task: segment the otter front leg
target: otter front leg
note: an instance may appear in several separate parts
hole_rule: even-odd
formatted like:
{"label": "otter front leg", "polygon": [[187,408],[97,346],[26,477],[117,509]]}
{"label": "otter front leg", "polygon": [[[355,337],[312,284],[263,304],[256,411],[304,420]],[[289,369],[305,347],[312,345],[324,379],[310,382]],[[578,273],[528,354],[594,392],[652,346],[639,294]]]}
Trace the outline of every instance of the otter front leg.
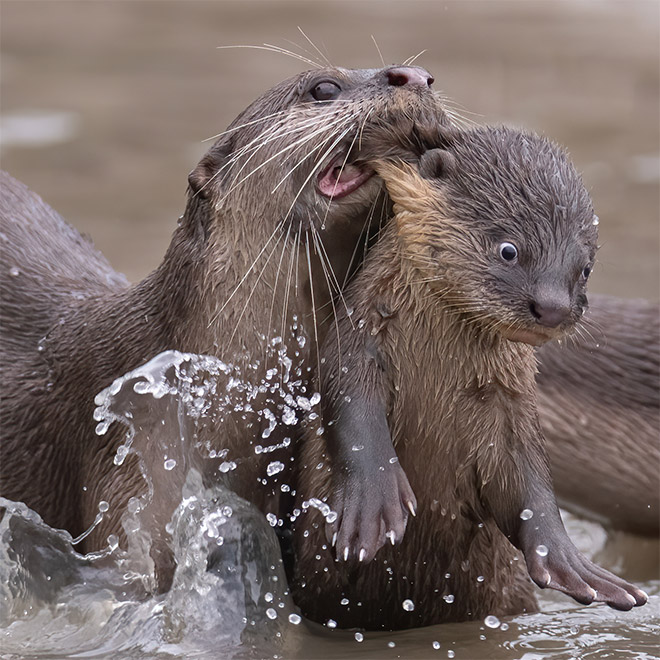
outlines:
{"label": "otter front leg", "polygon": [[325,440],[331,463],[331,506],[337,513],[336,521],[328,525],[328,533],[339,559],[344,560],[370,561],[386,542],[394,544],[402,539],[409,514],[415,515],[416,499],[393,447],[387,420],[386,375],[371,336],[352,330],[352,334],[345,334],[341,356],[330,351],[331,376],[326,386],[327,395],[324,416],[327,421]]}
{"label": "otter front leg", "polygon": [[540,440],[540,430],[536,424],[535,438],[521,446],[498,466],[495,479],[482,487],[482,498],[500,528],[513,544],[523,552],[530,577],[540,588],[551,588],[565,593],[581,603],[604,602],[615,609],[626,610],[647,603],[648,596],[641,590],[593,563],[581,554],[570,540],[562,522],[551,485],[547,459]]}

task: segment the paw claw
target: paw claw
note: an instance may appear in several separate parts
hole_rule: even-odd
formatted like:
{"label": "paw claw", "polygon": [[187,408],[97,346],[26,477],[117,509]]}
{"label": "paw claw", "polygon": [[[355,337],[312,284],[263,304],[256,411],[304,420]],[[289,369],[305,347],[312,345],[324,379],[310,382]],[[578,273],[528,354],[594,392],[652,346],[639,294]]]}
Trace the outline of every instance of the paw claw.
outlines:
{"label": "paw claw", "polygon": [[408,508],[410,511],[413,517],[416,517],[416,510],[414,504],[413,505],[412,501],[408,501],[407,504]]}
{"label": "paw claw", "polygon": [[361,548],[359,552],[359,556],[358,558],[360,562],[363,562],[367,554],[365,549],[363,548]]}

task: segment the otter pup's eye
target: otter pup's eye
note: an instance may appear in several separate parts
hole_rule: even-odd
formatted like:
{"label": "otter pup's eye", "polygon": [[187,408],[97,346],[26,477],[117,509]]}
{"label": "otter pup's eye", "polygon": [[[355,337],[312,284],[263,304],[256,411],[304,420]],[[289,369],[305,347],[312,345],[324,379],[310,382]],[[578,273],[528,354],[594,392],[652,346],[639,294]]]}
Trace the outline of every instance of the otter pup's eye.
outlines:
{"label": "otter pup's eye", "polygon": [[320,82],[311,90],[311,94],[314,99],[318,101],[325,101],[337,98],[341,92],[341,88],[336,83],[328,81]]}
{"label": "otter pup's eye", "polygon": [[582,272],[582,276],[585,280],[589,277],[592,270],[592,267],[588,265],[589,266],[584,267],[583,271]]}
{"label": "otter pup's eye", "polygon": [[504,242],[499,245],[499,254],[502,259],[509,262],[514,261],[518,255],[518,251],[515,245],[508,242]]}

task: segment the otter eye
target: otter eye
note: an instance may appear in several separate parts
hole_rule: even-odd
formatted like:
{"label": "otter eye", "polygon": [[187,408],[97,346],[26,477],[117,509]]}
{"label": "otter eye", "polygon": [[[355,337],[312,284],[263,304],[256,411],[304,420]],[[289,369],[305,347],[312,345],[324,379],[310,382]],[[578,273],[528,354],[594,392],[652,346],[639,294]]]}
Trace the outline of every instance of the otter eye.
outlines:
{"label": "otter eye", "polygon": [[582,276],[585,280],[589,278],[591,271],[592,273],[592,267],[588,265],[589,266],[584,267],[583,271],[582,272]]}
{"label": "otter eye", "polygon": [[504,242],[500,244],[498,249],[500,257],[504,260],[510,262],[514,261],[518,255],[518,251],[515,245],[508,242]]}
{"label": "otter eye", "polygon": [[328,81],[320,82],[311,90],[311,94],[314,99],[318,101],[325,101],[337,98],[341,92],[341,88],[336,83]]}

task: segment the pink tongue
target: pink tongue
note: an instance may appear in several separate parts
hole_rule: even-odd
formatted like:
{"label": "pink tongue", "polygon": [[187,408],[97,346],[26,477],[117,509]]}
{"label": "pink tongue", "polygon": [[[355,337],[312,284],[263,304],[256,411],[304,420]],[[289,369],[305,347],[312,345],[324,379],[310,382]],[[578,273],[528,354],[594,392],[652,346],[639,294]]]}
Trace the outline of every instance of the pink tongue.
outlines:
{"label": "pink tongue", "polygon": [[333,198],[340,198],[354,191],[372,175],[372,172],[364,171],[350,164],[345,164],[343,169],[339,166],[332,166],[319,177],[318,184],[319,191],[325,196]]}

